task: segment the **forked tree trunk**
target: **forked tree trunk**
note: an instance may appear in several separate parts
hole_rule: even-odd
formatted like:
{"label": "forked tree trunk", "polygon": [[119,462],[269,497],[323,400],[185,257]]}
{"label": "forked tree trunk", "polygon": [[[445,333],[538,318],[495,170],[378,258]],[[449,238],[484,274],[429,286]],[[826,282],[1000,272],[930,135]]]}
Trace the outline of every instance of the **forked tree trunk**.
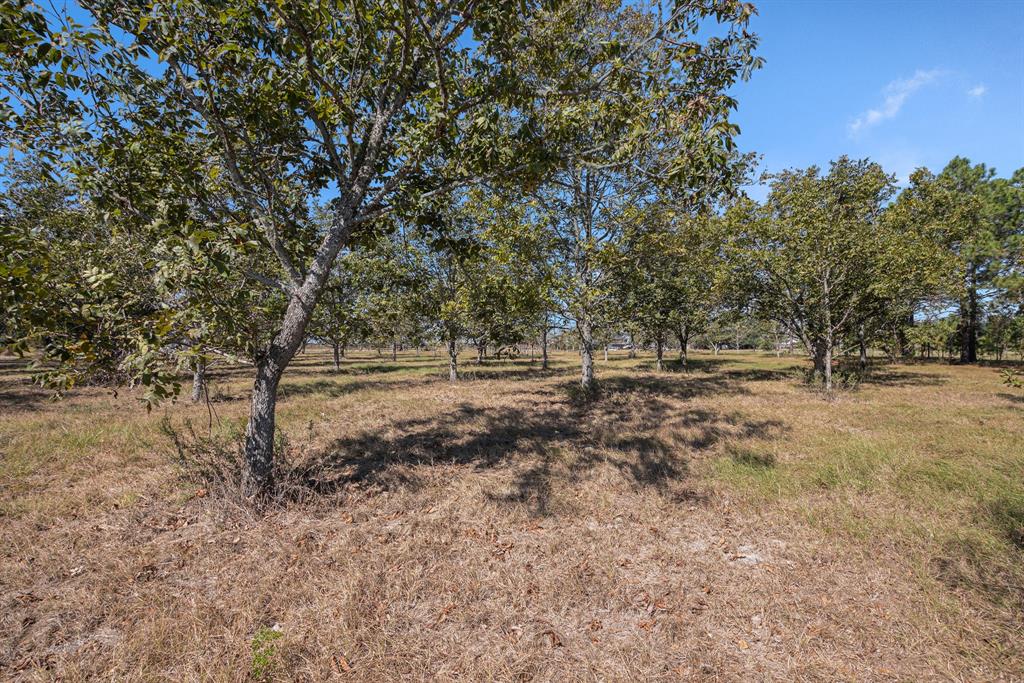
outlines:
{"label": "forked tree trunk", "polygon": [[628,358],[632,359],[636,359],[636,352],[635,345],[634,336],[631,332],[628,336],[629,343],[629,347]]}
{"label": "forked tree trunk", "polygon": [[831,394],[832,388],[832,351],[831,344],[824,340],[816,343],[814,349],[814,377],[820,376],[826,392]]}
{"label": "forked tree trunk", "polygon": [[476,363],[479,365],[483,363],[486,353],[486,343],[482,343],[477,345],[477,356]]}
{"label": "forked tree trunk", "polygon": [[453,335],[448,341],[447,347],[449,359],[449,379],[451,383],[455,383],[458,381],[457,358],[457,353],[458,353],[456,340]]}
{"label": "forked tree trunk", "polygon": [[340,344],[336,342],[332,343],[333,349],[333,362],[335,371],[340,371],[341,367],[340,361],[342,353]]}
{"label": "forked tree trunk", "polygon": [[591,324],[589,320],[581,320],[579,326],[581,365],[581,385],[584,390],[589,392],[593,390],[595,381],[594,376],[593,345],[593,341]]}
{"label": "forked tree trunk", "polygon": [[688,364],[688,347],[689,329],[688,325],[683,325],[678,332],[678,337],[680,345],[679,358],[683,370],[686,371]]}
{"label": "forked tree trunk", "polygon": [[206,363],[202,360],[197,358],[193,365],[193,381],[191,395],[191,403],[199,403],[207,393]]}

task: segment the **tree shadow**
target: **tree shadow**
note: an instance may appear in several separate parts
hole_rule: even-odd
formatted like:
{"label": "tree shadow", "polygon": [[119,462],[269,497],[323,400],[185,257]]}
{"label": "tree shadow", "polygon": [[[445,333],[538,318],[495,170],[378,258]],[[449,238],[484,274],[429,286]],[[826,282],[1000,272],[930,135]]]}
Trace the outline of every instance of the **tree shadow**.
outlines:
{"label": "tree shadow", "polygon": [[1001,392],[996,395],[1000,398],[1016,404],[1024,405],[1024,394],[1017,395],[1005,392]]}
{"label": "tree shadow", "polygon": [[459,465],[481,470],[508,468],[513,477],[507,492],[486,494],[490,501],[526,507],[533,515],[552,515],[550,504],[554,487],[574,486],[599,466],[612,466],[632,487],[652,489],[673,500],[703,500],[690,481],[690,460],[722,442],[777,436],[787,429],[777,420],[751,420],[742,415],[680,405],[678,401],[714,391],[743,392],[734,380],[710,375],[699,382],[675,382],[659,377],[612,377],[603,384],[600,396],[583,405],[558,397],[525,405],[478,406],[465,402],[444,414],[398,420],[336,440],[292,468],[287,477],[295,498],[335,494],[354,489],[417,489],[427,484],[432,466]]}
{"label": "tree shadow", "polygon": [[0,389],[0,411],[32,410],[45,403],[52,401],[54,394],[51,392],[31,384],[27,379],[13,387]]}
{"label": "tree shadow", "polygon": [[860,378],[860,384],[865,385],[892,387],[938,386],[948,383],[949,379],[943,375],[913,371],[909,372],[894,366],[888,365],[884,366],[869,366],[868,370]]}

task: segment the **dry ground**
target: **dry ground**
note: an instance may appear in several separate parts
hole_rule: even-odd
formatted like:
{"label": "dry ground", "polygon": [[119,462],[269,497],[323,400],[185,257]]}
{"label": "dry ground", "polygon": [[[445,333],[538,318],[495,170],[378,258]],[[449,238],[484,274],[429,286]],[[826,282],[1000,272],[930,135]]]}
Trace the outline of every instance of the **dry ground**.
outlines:
{"label": "dry ground", "polygon": [[[547,374],[525,360],[466,367],[465,381],[450,387],[438,357],[402,355],[396,363],[364,351],[335,374],[324,351],[310,349],[287,374],[279,411],[293,473],[293,501],[259,515],[184,477],[161,426],[163,410],[147,415],[131,393],[84,389],[60,403],[48,402],[13,359],[0,363],[0,678],[19,680],[593,680],[931,680],[1010,681],[1024,678],[1024,392],[1001,387],[996,369],[932,364],[875,367],[866,382],[828,402],[800,382],[801,359],[754,355],[698,356],[690,373],[653,373],[649,359],[630,361],[621,355],[599,366],[603,393],[591,404],[574,397],[575,358],[564,354]],[[246,409],[247,370],[222,370],[213,381],[214,434],[235,431]],[[175,429],[208,433],[208,407],[178,404],[165,409]]]}

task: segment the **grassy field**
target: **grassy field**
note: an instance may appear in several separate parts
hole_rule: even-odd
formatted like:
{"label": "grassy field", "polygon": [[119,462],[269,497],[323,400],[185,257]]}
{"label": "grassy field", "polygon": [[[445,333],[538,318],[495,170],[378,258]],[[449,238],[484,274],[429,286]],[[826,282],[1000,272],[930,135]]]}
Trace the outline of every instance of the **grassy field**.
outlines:
{"label": "grassy field", "polygon": [[214,375],[210,407],[179,404],[146,414],[131,393],[85,389],[56,404],[29,383],[19,361],[3,359],[0,370],[0,678],[19,680],[549,680],[1010,681],[1024,678],[1024,392],[1001,386],[996,368],[929,364],[876,366],[862,383],[829,401],[802,383],[802,359],[750,354],[696,355],[690,372],[653,372],[651,359],[616,356],[598,366],[601,396],[585,404],[575,394],[575,357],[561,354],[547,373],[525,360],[476,365],[464,359],[465,381],[449,386],[441,357],[401,355],[396,362],[361,351],[334,373],[326,351],[311,348],[286,374],[278,416],[288,453],[287,501],[259,515],[213,484],[187,477],[161,424],[168,420],[175,430],[228,439],[247,413],[248,369],[224,369]]}

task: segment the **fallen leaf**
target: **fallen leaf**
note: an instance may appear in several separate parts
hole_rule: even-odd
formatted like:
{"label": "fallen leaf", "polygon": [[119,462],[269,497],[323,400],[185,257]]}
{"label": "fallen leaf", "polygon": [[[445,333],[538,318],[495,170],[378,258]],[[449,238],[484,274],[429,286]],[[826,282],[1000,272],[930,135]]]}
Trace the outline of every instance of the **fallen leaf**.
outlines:
{"label": "fallen leaf", "polygon": [[554,630],[549,629],[549,630],[543,632],[541,635],[548,637],[552,647],[562,647],[563,645],[562,640]]}

